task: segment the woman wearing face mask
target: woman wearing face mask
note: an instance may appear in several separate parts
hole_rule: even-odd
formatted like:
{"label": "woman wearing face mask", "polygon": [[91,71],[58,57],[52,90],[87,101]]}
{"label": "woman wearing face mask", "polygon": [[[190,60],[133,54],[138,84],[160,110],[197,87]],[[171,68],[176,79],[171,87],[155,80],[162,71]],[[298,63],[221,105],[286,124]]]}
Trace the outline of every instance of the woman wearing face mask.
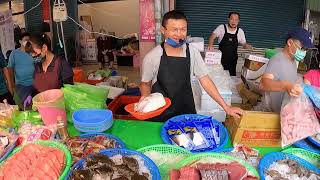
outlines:
{"label": "woman wearing face mask", "polygon": [[64,59],[54,54],[51,50],[51,40],[47,35],[43,34],[44,35],[39,35],[31,36],[30,41],[32,46],[33,52],[33,56],[36,63],[35,66],[34,80],[33,84],[34,88],[36,94],[48,90],[53,89],[57,89],[61,88],[65,84],[73,84],[73,72],[71,67],[68,62]]}
{"label": "woman wearing face mask", "polygon": [[33,80],[34,68],[34,64],[32,56],[30,55],[31,49],[31,45],[29,41],[30,37],[30,33],[23,33],[20,37],[20,41],[21,47],[12,51],[9,57],[9,59],[7,69],[9,79],[8,80],[8,89],[11,94],[12,94],[17,105],[21,105],[21,104],[27,97],[27,96],[31,95],[33,87],[32,88]]}
{"label": "woman wearing face mask", "polygon": [[260,85],[261,89],[265,91],[270,93],[271,109],[275,112],[280,112],[283,99],[286,91],[290,96],[297,97],[302,93],[302,89],[300,85],[296,84],[298,79],[297,66],[296,61],[300,62],[303,60],[306,54],[306,49],[313,47],[311,40],[310,33],[306,30],[302,28],[298,28],[290,32],[289,32],[286,40],[286,44],[283,50],[274,56],[269,62],[267,68],[262,77]]}

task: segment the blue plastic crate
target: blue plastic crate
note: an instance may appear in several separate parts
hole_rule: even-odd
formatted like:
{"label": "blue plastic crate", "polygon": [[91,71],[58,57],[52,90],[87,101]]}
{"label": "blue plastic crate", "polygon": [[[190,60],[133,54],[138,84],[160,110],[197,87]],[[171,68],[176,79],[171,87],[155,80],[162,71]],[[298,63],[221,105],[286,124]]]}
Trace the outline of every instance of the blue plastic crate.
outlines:
{"label": "blue plastic crate", "polygon": [[320,153],[320,148],[315,145],[307,139],[302,139],[304,140],[301,140],[297,142],[294,144],[293,145],[300,148],[316,153],[320,154],[318,153]]}
{"label": "blue plastic crate", "polygon": [[307,139],[312,143],[319,148],[320,148],[320,142],[318,140],[317,141],[315,137],[309,136]]}

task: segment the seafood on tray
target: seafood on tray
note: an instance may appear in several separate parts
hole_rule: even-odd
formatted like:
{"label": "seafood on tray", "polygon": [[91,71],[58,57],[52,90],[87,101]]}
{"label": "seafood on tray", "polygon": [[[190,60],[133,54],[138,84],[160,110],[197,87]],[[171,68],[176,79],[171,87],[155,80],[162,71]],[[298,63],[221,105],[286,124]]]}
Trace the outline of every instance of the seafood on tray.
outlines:
{"label": "seafood on tray", "polygon": [[107,155],[99,154],[96,153],[88,157],[82,168],[73,170],[72,174],[72,180],[101,180],[105,179],[114,180],[151,180],[152,176],[148,168],[145,166],[144,161],[140,156],[134,155],[130,156],[116,155],[112,157],[108,157]]}
{"label": "seafood on tray", "polygon": [[101,150],[104,149],[117,148],[121,148],[116,141],[116,140],[106,137],[106,136],[99,135],[92,137],[88,138],[84,138],[76,137],[67,139],[65,143],[70,151],[73,157],[74,163],[82,158],[83,158],[92,153],[97,153]]}
{"label": "seafood on tray", "polygon": [[285,159],[272,163],[266,171],[265,169],[266,178],[264,179],[269,180],[287,179],[290,180],[316,180],[320,179],[320,174],[317,174],[301,166],[295,161],[287,159]]}
{"label": "seafood on tray", "polygon": [[0,168],[0,179],[7,180],[17,179],[22,180],[34,179],[37,180],[47,179],[54,180],[58,179],[62,173],[65,166],[65,155],[63,151],[59,149],[52,147],[45,146],[37,144],[28,144],[23,147],[20,151],[13,155],[5,161]]}
{"label": "seafood on tray", "polygon": [[143,99],[139,102],[134,105],[134,111],[137,112],[146,113],[154,111],[163,107],[167,104],[166,103],[164,96],[160,93],[153,93]]}
{"label": "seafood on tray", "polygon": [[247,169],[242,165],[236,162],[232,162],[228,163],[199,163],[195,165],[191,165],[183,167],[179,170],[172,170],[170,173],[170,180],[180,180],[184,179],[193,180],[240,180],[238,179],[247,180],[255,180],[259,179],[250,175],[249,176]]}

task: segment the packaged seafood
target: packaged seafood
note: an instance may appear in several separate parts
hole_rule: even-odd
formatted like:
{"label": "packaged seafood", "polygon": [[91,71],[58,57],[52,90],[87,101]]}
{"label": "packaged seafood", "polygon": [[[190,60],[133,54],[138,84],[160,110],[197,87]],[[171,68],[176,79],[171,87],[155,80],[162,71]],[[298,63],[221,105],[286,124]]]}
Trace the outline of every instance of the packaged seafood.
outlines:
{"label": "packaged seafood", "polygon": [[220,146],[220,129],[219,125],[213,123],[211,117],[210,118],[194,119],[191,118],[181,119],[178,121],[169,121],[165,127],[164,127],[169,137],[173,143],[188,150],[195,152],[200,152],[208,150],[211,150]]}
{"label": "packaged seafood", "polygon": [[148,168],[144,164],[144,162],[142,158],[136,155],[124,156],[119,154],[114,156],[110,158],[105,155],[96,153],[89,156],[86,160],[82,168],[73,170],[71,180],[98,180],[103,179],[118,180],[122,179],[133,180],[151,180],[152,176]]}
{"label": "packaged seafood", "polygon": [[34,179],[48,179],[55,180],[59,178],[65,166],[65,156],[63,151],[59,149],[51,147],[41,145],[37,144],[27,144],[18,152],[6,160],[0,168],[0,179],[6,180],[19,179],[23,180]]}
{"label": "packaged seafood", "polygon": [[57,129],[56,125],[45,126],[41,125],[34,125],[29,122],[24,122],[21,126],[18,131],[19,137],[19,142],[20,144],[24,144],[33,142],[37,140],[49,140],[54,139],[54,137],[57,131]]}
{"label": "packaged seafood", "polygon": [[257,168],[260,160],[259,153],[259,151],[244,145],[236,145],[231,152],[226,152],[226,154],[230,155],[237,158],[244,160],[250,164],[254,167]]}

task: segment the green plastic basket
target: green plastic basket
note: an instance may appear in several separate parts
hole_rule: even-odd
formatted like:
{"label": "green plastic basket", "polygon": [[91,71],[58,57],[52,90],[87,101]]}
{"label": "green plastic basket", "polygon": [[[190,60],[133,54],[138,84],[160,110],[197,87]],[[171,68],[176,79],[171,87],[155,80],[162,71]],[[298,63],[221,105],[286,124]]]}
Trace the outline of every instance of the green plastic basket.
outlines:
{"label": "green plastic basket", "polygon": [[290,149],[286,149],[282,151],[282,152],[290,154],[292,154],[306,160],[307,161],[319,168],[320,168],[320,154],[315,153],[299,148],[288,148]]}
{"label": "green plastic basket", "polygon": [[256,169],[248,163],[241,159],[237,158],[227,155],[220,153],[215,153],[211,152],[213,153],[201,153],[190,156],[181,161],[176,164],[175,169],[179,169],[185,166],[193,164],[197,162],[198,161],[203,160],[207,158],[211,158],[216,159],[216,162],[225,162],[226,160],[232,162],[237,162],[245,167],[249,173],[251,175],[259,178],[259,175]]}
{"label": "green plastic basket", "polygon": [[[64,170],[60,177],[59,176],[59,180],[64,180],[68,173],[72,164],[72,157],[70,152],[65,145],[62,144],[58,142],[52,141],[39,141],[41,140],[34,142],[34,144],[39,144],[45,146],[54,147],[63,151],[65,155],[65,161],[66,165]],[[21,147],[16,148],[10,155],[7,159],[9,158],[21,150],[24,146],[19,146]],[[1,167],[3,164],[6,160],[0,164]]]}
{"label": "green plastic basket", "polygon": [[178,162],[184,159],[192,154],[192,153],[185,149],[181,148],[177,146],[165,144],[160,144],[158,145],[153,145],[142,148],[138,150],[137,151],[141,152],[148,156],[148,152],[154,151],[155,152],[160,153],[163,155],[160,157],[164,157],[167,155],[174,155],[175,157],[174,161],[172,163],[166,162],[160,162],[162,163],[156,162],[152,157],[148,157],[153,160],[159,169],[162,179],[169,179],[169,173],[172,168],[173,170],[177,162]]}

